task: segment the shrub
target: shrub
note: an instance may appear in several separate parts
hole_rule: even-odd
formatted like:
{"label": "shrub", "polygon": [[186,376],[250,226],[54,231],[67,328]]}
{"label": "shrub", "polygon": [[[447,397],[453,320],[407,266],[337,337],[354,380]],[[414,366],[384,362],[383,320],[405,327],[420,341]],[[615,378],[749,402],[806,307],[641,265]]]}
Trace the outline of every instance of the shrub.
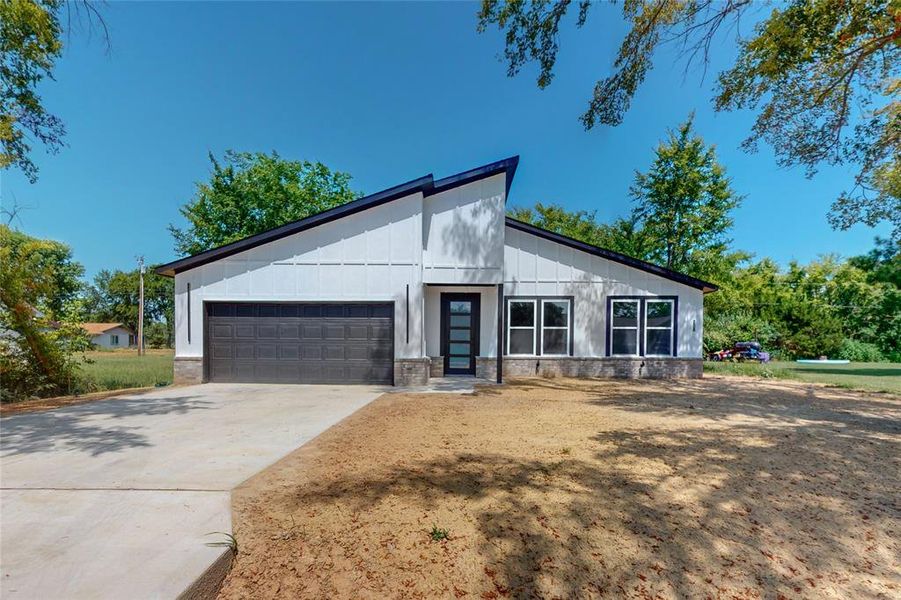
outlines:
{"label": "shrub", "polygon": [[838,358],[844,359],[856,362],[884,362],[886,358],[876,344],[858,341],[851,339],[844,339],[837,354]]}

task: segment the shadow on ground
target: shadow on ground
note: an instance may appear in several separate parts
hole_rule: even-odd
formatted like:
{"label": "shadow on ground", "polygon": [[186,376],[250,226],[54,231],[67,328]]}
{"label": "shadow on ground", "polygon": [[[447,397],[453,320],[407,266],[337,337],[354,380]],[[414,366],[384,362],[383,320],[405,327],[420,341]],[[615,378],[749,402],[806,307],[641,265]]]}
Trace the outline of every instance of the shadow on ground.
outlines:
{"label": "shadow on ground", "polygon": [[[365,573],[369,592],[395,590],[400,597],[449,593],[479,597],[764,597],[896,597],[901,590],[897,472],[901,472],[901,403],[889,397],[840,392],[796,384],[753,384],[745,382],[587,382],[527,380],[502,388],[483,388],[474,398],[400,396],[373,404],[366,414],[323,436],[309,452],[278,466],[272,480],[248,491],[247,509],[239,514],[239,536],[251,537],[248,555],[241,557],[225,596],[238,596],[259,552],[284,587],[290,574],[272,565],[282,560],[294,570],[324,569],[319,587],[299,587],[299,594],[339,592],[347,570]],[[273,541],[279,518],[266,519],[269,509],[320,532],[319,545]],[[442,546],[429,541],[418,525],[440,518],[451,526],[452,538]],[[379,554],[378,541],[406,548],[401,554]],[[346,558],[345,572],[335,560],[338,554]]]}
{"label": "shadow on ground", "polygon": [[142,426],[123,426],[115,424],[117,419],[145,416],[150,417],[172,414],[184,414],[190,411],[210,408],[212,404],[198,396],[187,395],[175,397],[163,397],[141,396],[133,398],[104,400],[48,411],[9,416],[0,420],[0,456],[4,457],[48,451],[62,447],[98,455],[130,448],[151,446]]}

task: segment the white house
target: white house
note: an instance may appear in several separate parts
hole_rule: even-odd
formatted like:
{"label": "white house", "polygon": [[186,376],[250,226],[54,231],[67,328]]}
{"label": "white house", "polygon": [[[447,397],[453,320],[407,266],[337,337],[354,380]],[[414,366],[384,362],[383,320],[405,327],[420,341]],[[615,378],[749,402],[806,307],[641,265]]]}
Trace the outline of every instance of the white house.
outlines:
{"label": "white house", "polygon": [[505,217],[505,206],[519,158],[514,157],[441,179],[428,175],[310,217],[159,267],[158,273],[175,277],[176,381],[423,384],[429,377],[451,374],[502,379],[504,375],[526,376],[550,372],[575,376],[698,377],[702,372],[703,295],[716,289],[712,284]]}
{"label": "white house", "polygon": [[83,323],[82,327],[87,333],[91,340],[92,345],[101,348],[113,349],[120,348],[128,348],[136,345],[136,337],[132,330],[121,323]]}

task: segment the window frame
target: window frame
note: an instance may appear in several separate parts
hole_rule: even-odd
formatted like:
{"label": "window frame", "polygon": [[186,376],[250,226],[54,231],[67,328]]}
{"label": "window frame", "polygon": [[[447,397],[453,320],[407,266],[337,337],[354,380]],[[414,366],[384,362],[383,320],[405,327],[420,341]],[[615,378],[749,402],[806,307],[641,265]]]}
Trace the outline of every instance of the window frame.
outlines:
{"label": "window frame", "polygon": [[[512,295],[508,296],[504,295],[504,355],[514,357],[539,357],[543,356],[552,358],[573,356],[574,346],[574,319],[575,303],[574,296],[546,295],[530,295],[526,296]],[[543,354],[543,338],[544,320],[543,305],[545,301],[556,302],[568,302],[566,350],[564,354]],[[528,302],[533,304],[534,324],[532,354],[510,353],[510,329],[531,329],[523,326],[515,327],[510,325],[510,310],[511,302]],[[549,327],[549,329],[563,329],[563,327]]]}
{"label": "window frame", "polygon": [[[571,356],[571,345],[573,316],[572,318],[572,300],[568,298],[543,297],[539,299],[540,306],[539,310],[541,318],[540,328],[541,332],[539,339],[540,339],[540,355],[552,357],[561,356]],[[567,307],[566,322],[566,326],[545,326],[544,321],[545,314],[544,309],[545,303],[565,303]],[[566,330],[566,339],[564,347],[564,353],[545,353],[543,346],[545,329],[562,330]]]}
{"label": "window frame", "polygon": [[109,334],[110,336],[110,345],[114,346],[118,346],[119,344],[119,334]]}
{"label": "window frame", "polygon": [[[640,299],[626,298],[615,298],[610,303],[610,309],[608,313],[609,325],[610,332],[609,339],[610,348],[608,354],[614,357],[634,357],[642,355],[643,346],[641,344],[642,320],[642,303]],[[632,304],[636,306],[636,322],[634,327],[630,326],[615,326],[613,323],[613,312],[614,308],[617,303]],[[634,330],[635,334],[635,353],[615,353],[613,347],[614,334],[616,330]]]}
{"label": "window frame", "polygon": [[[623,357],[678,358],[678,345],[679,295],[611,295],[606,298],[606,333],[605,356],[610,357]],[[638,348],[638,354],[613,354],[613,336],[612,315],[613,303],[619,301],[631,301],[639,303]],[[672,308],[672,317],[670,339],[670,354],[646,354],[647,330],[646,324],[647,302],[670,301]],[[667,329],[665,328],[651,327],[654,329]]]}
{"label": "window frame", "polygon": [[[538,348],[537,336],[538,326],[538,318],[537,311],[538,301],[534,298],[514,298],[508,297],[506,300],[506,324],[505,333],[506,337],[505,344],[506,354],[510,356],[535,356],[535,353]],[[516,326],[512,325],[510,317],[511,311],[511,304],[514,302],[527,303],[532,303],[533,313],[533,322],[532,326]],[[510,348],[511,337],[510,332],[512,329],[523,330],[532,329],[532,353],[511,353]]]}
{"label": "window frame", "polygon": [[[643,314],[643,321],[645,324],[643,336],[644,336],[644,347],[646,351],[645,356],[652,357],[674,357],[675,341],[673,334],[676,320],[675,301],[673,298],[648,298],[642,302],[644,311]],[[671,313],[670,317],[671,321],[669,327],[654,327],[647,325],[647,311],[649,303],[669,303]],[[652,354],[647,352],[647,340],[648,330],[669,330],[670,353],[666,354]]]}

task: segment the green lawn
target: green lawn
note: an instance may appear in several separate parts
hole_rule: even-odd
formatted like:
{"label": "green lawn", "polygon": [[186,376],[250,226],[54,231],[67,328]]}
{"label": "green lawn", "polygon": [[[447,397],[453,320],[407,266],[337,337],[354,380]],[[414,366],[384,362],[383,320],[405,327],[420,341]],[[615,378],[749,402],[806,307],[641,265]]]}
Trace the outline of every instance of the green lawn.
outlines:
{"label": "green lawn", "polygon": [[723,363],[705,362],[704,371],[710,373],[782,378],[834,385],[840,387],[889,392],[901,394],[901,363],[852,363],[843,365],[831,364],[801,364],[793,362],[774,362],[765,364],[749,363]]}
{"label": "green lawn", "polygon": [[83,372],[88,380],[90,391],[97,391],[139,387],[148,387],[171,384],[173,380],[173,350],[148,350],[146,355],[138,356],[135,350],[130,351],[94,351],[85,353],[88,360],[83,364]]}

